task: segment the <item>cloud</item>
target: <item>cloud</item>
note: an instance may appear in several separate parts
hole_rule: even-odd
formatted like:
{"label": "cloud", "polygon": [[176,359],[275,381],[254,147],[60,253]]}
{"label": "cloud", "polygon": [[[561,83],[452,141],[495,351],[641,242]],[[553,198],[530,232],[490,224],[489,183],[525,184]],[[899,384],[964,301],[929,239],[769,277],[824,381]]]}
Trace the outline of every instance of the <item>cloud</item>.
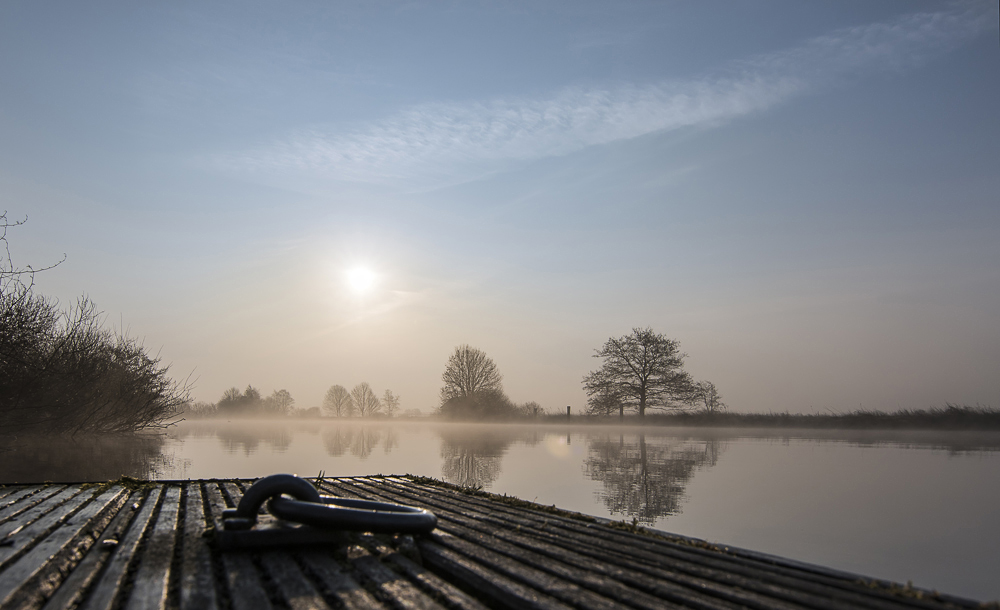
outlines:
{"label": "cloud", "polygon": [[572,153],[583,148],[691,126],[709,126],[768,109],[800,95],[867,74],[911,69],[996,27],[996,4],[947,11],[911,14],[889,21],[839,30],[787,50],[751,57],[700,79],[598,89],[567,88],[546,99],[512,98],[476,103],[439,103],[417,106],[380,121],[341,131],[320,128],[300,131],[283,140],[221,160],[227,168],[256,173],[303,175],[327,179],[375,183],[439,183],[465,179],[499,170],[516,163]]}

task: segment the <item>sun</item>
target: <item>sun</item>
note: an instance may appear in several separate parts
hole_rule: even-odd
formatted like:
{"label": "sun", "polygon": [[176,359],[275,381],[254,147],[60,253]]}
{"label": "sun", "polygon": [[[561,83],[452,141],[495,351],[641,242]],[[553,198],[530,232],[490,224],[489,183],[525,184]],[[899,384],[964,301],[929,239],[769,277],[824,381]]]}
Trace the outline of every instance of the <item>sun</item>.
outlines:
{"label": "sun", "polygon": [[370,268],[361,266],[350,269],[345,273],[348,286],[357,294],[364,294],[370,291],[377,281],[377,276]]}

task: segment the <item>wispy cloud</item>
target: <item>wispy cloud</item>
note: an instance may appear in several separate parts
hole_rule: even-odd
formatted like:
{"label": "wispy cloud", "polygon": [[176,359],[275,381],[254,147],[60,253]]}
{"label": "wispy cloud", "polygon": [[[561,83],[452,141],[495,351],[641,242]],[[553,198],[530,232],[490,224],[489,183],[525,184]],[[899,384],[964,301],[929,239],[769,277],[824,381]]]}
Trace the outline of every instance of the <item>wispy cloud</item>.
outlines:
{"label": "wispy cloud", "polygon": [[339,180],[367,182],[409,182],[419,177],[422,184],[467,178],[504,167],[511,163],[567,154],[583,148],[691,126],[711,125],[768,109],[799,95],[873,72],[909,69],[997,27],[997,5],[989,3],[940,12],[911,14],[889,21],[839,30],[790,49],[749,58],[700,79],[601,89],[567,88],[547,99],[509,98],[477,103],[437,103],[418,106],[383,120],[346,131],[323,129],[302,130],[279,142],[227,157],[222,161],[227,167],[244,171],[315,176]]}

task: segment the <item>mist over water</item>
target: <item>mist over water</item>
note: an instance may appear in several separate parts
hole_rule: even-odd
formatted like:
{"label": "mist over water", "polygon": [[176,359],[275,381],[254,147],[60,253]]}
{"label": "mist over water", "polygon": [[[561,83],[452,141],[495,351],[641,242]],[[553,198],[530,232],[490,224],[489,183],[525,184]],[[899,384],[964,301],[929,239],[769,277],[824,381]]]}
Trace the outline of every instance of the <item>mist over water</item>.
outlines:
{"label": "mist over water", "polygon": [[256,477],[279,472],[333,476],[411,473],[585,513],[775,554],[978,599],[1000,599],[995,573],[1000,555],[1000,432],[780,430],[604,427],[577,425],[496,425],[401,422],[231,421],[184,422],[163,434],[105,437],[78,437],[53,448],[51,439],[19,438],[4,444],[0,461],[0,483],[105,480],[124,475],[160,479]]}

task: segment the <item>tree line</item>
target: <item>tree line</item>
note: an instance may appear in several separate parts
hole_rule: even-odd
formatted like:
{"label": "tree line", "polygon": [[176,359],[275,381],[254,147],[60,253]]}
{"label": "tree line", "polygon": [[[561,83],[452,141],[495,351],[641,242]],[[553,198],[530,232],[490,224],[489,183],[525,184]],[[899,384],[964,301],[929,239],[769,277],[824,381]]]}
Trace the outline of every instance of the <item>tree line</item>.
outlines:
{"label": "tree line", "polygon": [[297,415],[318,417],[322,414],[331,417],[393,417],[399,412],[400,397],[388,389],[379,397],[367,382],[361,382],[350,391],[341,385],[334,385],[326,392],[322,408],[295,409],[295,400],[287,390],[280,389],[265,397],[257,388],[249,385],[242,391],[235,387],[228,388],[216,403],[197,402],[189,405],[186,414],[195,417],[277,417]]}
{"label": "tree line", "polygon": [[[5,211],[0,216],[0,262],[0,415],[6,432],[122,432],[169,424],[181,416],[282,416],[294,413],[320,415],[320,408],[294,409],[295,399],[282,388],[265,397],[254,386],[227,389],[217,403],[190,402],[189,387],[173,380],[158,358],[149,355],[142,343],[122,332],[105,328],[102,312],[85,296],[69,309],[33,291],[35,274],[59,265],[62,261],[42,268],[18,267],[12,262],[7,243],[7,229],[20,226],[24,221],[9,222]],[[676,342],[645,327],[623,337],[610,339],[594,355],[603,359],[602,367],[583,378],[590,415],[637,413],[642,418],[648,409],[680,410],[701,404],[703,412],[714,413],[726,408],[713,382],[693,380],[683,368],[684,355]],[[466,344],[457,346],[446,362],[436,415],[446,419],[501,420],[540,416],[543,408],[536,402],[515,403],[504,391],[503,378],[495,362],[482,351]],[[322,413],[335,417],[394,417],[400,409],[400,397],[388,389],[379,396],[366,381],[349,390],[340,384],[330,387],[323,399]]]}
{"label": "tree line", "polygon": [[[711,414],[725,410],[726,406],[716,386],[711,381],[696,381],[682,368],[687,355],[680,351],[679,342],[647,328],[634,328],[631,334],[609,340],[593,355],[603,360],[601,367],[583,377],[583,388],[588,396],[587,414],[595,416],[624,416],[626,412],[644,417],[647,410],[685,411],[700,407],[702,412]],[[532,418],[544,413],[538,402],[515,403],[503,389],[503,376],[495,362],[481,350],[465,344],[456,347],[445,364],[437,416],[445,419],[487,421]],[[380,397],[368,382],[361,382],[350,390],[339,384],[330,387],[323,398],[322,413],[329,417],[393,417],[399,412],[400,397],[387,388]],[[288,415],[295,401],[286,390],[277,390],[265,399],[256,388],[249,386],[243,391],[231,387],[215,405],[201,405],[192,412],[225,416]]]}
{"label": "tree line", "polygon": [[325,394],[323,402],[323,411],[327,416],[336,417],[393,417],[398,413],[400,405],[400,397],[387,388],[380,398],[367,382],[361,382],[349,391],[342,385],[331,386]]}
{"label": "tree line", "polygon": [[[648,409],[675,411],[699,409],[707,413],[719,413],[727,408],[715,384],[709,381],[696,381],[682,368],[687,355],[681,352],[679,342],[647,328],[634,328],[631,334],[609,340],[593,354],[603,360],[601,367],[585,376],[582,383],[588,398],[587,414],[595,416],[608,416],[618,414],[621,419],[628,412],[644,417]],[[495,362],[482,351],[466,344],[457,347],[446,363],[437,414],[444,418],[482,420],[505,419],[539,415],[543,410],[535,401],[516,405],[503,391],[501,374]]]}
{"label": "tree line", "polygon": [[227,389],[216,403],[197,402],[188,406],[185,414],[196,417],[217,417],[283,416],[292,414],[295,400],[288,391],[284,389],[276,390],[266,397],[255,387],[248,385],[245,390],[241,391],[235,386]]}

